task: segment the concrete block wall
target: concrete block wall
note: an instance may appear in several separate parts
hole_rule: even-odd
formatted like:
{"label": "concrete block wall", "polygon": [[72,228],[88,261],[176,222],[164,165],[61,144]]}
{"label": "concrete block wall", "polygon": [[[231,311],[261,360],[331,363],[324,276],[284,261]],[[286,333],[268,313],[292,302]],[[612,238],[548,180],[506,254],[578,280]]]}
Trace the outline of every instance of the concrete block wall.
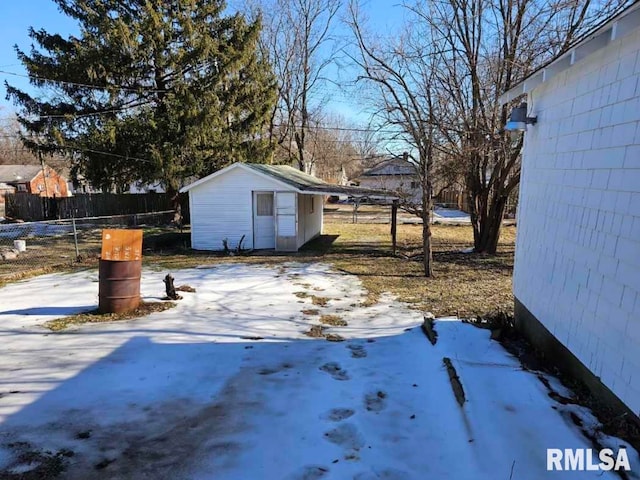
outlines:
{"label": "concrete block wall", "polygon": [[528,127],[525,137],[520,194],[514,285],[515,296],[543,325],[634,412],[640,416],[640,29],[635,31],[583,60],[534,89],[528,96],[530,114],[538,115],[538,124]]}

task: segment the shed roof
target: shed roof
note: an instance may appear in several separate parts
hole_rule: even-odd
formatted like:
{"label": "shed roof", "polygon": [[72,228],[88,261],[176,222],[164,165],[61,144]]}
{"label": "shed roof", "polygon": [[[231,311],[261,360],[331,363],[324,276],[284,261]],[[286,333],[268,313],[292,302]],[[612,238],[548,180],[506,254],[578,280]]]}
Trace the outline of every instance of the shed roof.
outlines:
{"label": "shed roof", "polygon": [[241,163],[237,162],[208,176],[202,178],[193,183],[182,188],[181,191],[185,192],[214,178],[222,175],[231,169],[240,168],[248,169],[262,176],[266,176],[292,188],[299,193],[308,194],[341,195],[348,195],[356,197],[361,197],[366,196],[384,198],[395,198],[395,196],[383,191],[351,186],[343,186],[330,184],[318,178],[300,171],[292,167],[285,165],[270,165],[250,163]]}
{"label": "shed roof", "polygon": [[42,167],[38,165],[0,165],[0,182],[5,183],[14,183],[18,181],[30,181],[42,171]]}
{"label": "shed roof", "polygon": [[571,67],[578,62],[598,51],[614,41],[619,39],[636,30],[640,25],[640,1],[636,0],[628,6],[605,19],[574,42],[568,50],[561,53],[524,78],[501,96],[498,101],[501,105],[509,102],[529,92],[542,83],[548,81],[557,74]]}

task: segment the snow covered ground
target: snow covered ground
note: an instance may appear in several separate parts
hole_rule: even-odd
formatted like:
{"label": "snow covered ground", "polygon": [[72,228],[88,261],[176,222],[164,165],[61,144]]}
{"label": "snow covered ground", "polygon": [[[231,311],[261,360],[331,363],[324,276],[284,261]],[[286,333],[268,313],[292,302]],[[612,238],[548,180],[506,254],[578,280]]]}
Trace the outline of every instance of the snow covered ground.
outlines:
{"label": "snow covered ground", "polygon": [[460,210],[447,208],[435,207],[433,214],[433,221],[441,223],[470,223],[470,218],[469,214],[464,212]]}
{"label": "snow covered ground", "polygon": [[[157,479],[463,479],[620,478],[610,472],[546,472],[546,448],[593,448],[571,418],[571,412],[588,427],[596,422],[585,409],[550,400],[547,387],[483,331],[453,319],[436,320],[438,343],[431,345],[419,328],[423,316],[387,296],[370,308],[360,304],[366,297],[358,278],[334,272],[326,265],[291,264],[281,267],[226,265],[172,272],[178,285],[190,284],[197,293],[185,293],[177,308],[132,321],[85,325],[54,334],[41,327],[44,321],[96,307],[98,288],[96,272],[46,275],[0,288],[0,472],[23,472],[37,468],[41,460],[23,453],[36,450],[63,459],[67,466],[61,478],[82,479],[152,478]],[[345,342],[332,342],[303,335],[320,318],[310,310],[341,316],[349,325],[327,330],[345,337]],[[141,291],[148,301],[163,294],[162,272],[144,271]],[[457,403],[442,358],[449,356],[462,382],[467,400],[461,408]],[[629,449],[632,469],[640,466],[636,452]],[[551,377],[551,385],[561,394],[570,395]],[[605,437],[601,441],[618,447],[620,440]]]}

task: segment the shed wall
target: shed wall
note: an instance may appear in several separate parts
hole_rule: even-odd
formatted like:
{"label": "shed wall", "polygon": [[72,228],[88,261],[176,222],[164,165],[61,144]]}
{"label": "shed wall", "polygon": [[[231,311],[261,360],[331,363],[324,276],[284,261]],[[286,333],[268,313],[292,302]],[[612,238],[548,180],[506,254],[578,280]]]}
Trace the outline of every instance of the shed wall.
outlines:
{"label": "shed wall", "polygon": [[240,168],[236,168],[197,186],[190,190],[191,230],[192,248],[202,250],[222,250],[222,240],[228,238],[230,248],[234,248],[245,234],[243,245],[246,248],[253,248],[253,191],[270,191],[285,190],[282,184],[252,173]]}
{"label": "shed wall", "polygon": [[514,295],[544,326],[637,415],[640,411],[640,31],[636,30],[543,84],[529,94],[529,108],[538,118],[538,124],[527,129],[523,154],[514,281]]}
{"label": "shed wall", "polygon": [[297,246],[299,248],[306,243],[320,235],[322,233],[323,213],[323,207],[324,197],[321,195],[310,195],[298,194],[298,223]]}

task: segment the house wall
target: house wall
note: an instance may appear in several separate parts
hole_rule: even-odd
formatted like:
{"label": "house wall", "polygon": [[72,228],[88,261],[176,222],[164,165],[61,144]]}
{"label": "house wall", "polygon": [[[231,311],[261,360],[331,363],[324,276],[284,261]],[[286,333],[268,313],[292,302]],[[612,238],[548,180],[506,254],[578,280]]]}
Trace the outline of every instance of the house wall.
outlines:
{"label": "house wall", "polygon": [[191,231],[192,248],[203,250],[222,250],[222,240],[228,238],[230,248],[234,248],[245,234],[243,245],[246,248],[253,248],[253,191],[272,191],[283,190],[283,186],[279,183],[249,172],[241,168],[236,168],[228,171],[224,174],[195,187],[189,191],[190,199]]}
{"label": "house wall", "polygon": [[29,193],[41,196],[58,197],[56,198],[67,197],[69,193],[66,179],[58,174],[57,172],[49,167],[45,167],[45,178],[40,171],[28,184],[28,193]]}
{"label": "house wall", "polygon": [[[386,190],[392,192],[401,192],[414,201],[419,201],[421,198],[421,193],[418,178],[413,176],[395,175],[377,175],[375,176],[363,176],[358,178],[359,186],[364,188],[368,188],[380,190]],[[417,186],[413,187],[411,186],[412,182],[415,182]]]}
{"label": "house wall", "polygon": [[324,197],[321,195],[308,195],[298,194],[298,224],[297,247],[299,248],[306,243],[322,233],[323,215],[323,207]]}
{"label": "house wall", "polygon": [[640,411],[640,32],[636,30],[537,87],[529,95],[528,100],[531,113],[538,116],[538,123],[527,129],[523,154],[514,281],[514,291],[519,311],[531,313],[515,319],[526,327],[549,332],[638,416]]}

